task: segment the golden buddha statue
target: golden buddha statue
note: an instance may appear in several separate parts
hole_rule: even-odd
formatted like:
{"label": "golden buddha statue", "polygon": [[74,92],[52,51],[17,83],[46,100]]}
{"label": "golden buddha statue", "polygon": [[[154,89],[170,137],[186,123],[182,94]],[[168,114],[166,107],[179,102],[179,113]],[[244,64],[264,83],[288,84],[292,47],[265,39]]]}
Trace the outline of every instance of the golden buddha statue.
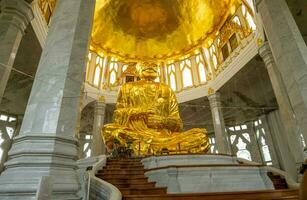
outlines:
{"label": "golden buddha statue", "polygon": [[178,105],[175,94],[170,87],[162,83],[153,82],[158,75],[158,68],[156,64],[143,63],[137,65],[137,71],[140,79],[139,81],[126,83],[122,86],[119,93],[113,118],[113,123],[105,125],[102,131],[102,136],[109,150],[113,149],[115,143],[123,147],[131,146],[136,155],[158,154],[164,151],[177,153],[181,152],[194,153],[207,152],[210,147],[205,129],[195,128],[185,132],[181,132],[183,125],[179,113]]}

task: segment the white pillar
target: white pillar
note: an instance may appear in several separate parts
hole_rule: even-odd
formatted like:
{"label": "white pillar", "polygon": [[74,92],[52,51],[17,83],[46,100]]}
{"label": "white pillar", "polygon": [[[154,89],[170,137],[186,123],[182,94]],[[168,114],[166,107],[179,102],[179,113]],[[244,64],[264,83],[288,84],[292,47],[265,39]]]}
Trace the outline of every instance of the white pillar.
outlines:
{"label": "white pillar", "polygon": [[277,109],[276,111],[270,112],[267,116],[268,125],[270,129],[271,134],[278,160],[280,164],[281,169],[285,171],[291,175],[296,181],[297,179],[298,171],[296,163],[295,158],[292,153],[292,149],[291,142],[288,135],[289,135],[286,131],[281,118],[280,113]]}
{"label": "white pillar", "polygon": [[221,106],[220,93],[216,92],[217,93],[210,94],[208,97],[210,103],[210,107],[212,115],[213,123],[214,127],[215,137],[218,153],[225,154],[231,154],[231,151],[229,142],[225,128],[224,120],[222,111]]}
{"label": "white pillar", "polygon": [[30,5],[26,1],[22,0],[2,0],[0,4],[1,9],[0,16],[0,39],[1,43],[0,48],[0,104],[2,99],[15,59],[19,46],[25,30],[33,17],[33,13]]}
{"label": "white pillar", "polygon": [[[303,157],[303,149],[302,144],[300,138],[300,128],[296,118],[284,83],[275,61],[269,45],[266,41],[259,49],[259,54],[263,59],[268,72],[279,108],[279,112],[282,120],[285,131],[285,138],[281,135],[275,137],[281,137],[285,139],[285,141],[290,148],[290,152],[285,152],[289,154],[288,156],[283,155],[282,157],[285,158],[291,156],[292,158],[287,160],[283,160],[283,164],[284,170],[291,172],[293,176],[297,176],[297,172],[294,173],[293,164],[298,168],[299,168],[304,160]],[[292,162],[290,163],[284,163],[286,162]]]}
{"label": "white pillar", "polygon": [[105,100],[103,96],[102,96],[95,102],[94,121],[93,127],[92,150],[92,156],[96,156],[105,154],[106,153],[106,149],[105,144],[103,140],[101,135],[101,131],[104,125],[105,107],[106,107]]}
{"label": "white pillar", "polygon": [[80,187],[76,171],[77,148],[75,136],[77,134],[79,121],[81,98],[81,88],[84,81],[86,66],[93,16],[94,12],[95,0],[58,0],[50,27],[49,31],[32,88],[19,136],[14,139],[13,145],[9,153],[9,159],[5,164],[6,168],[0,177],[0,199],[20,199],[29,200],[34,198],[38,188],[39,182],[43,176],[48,176],[52,182],[52,199],[81,199],[77,194]]}
{"label": "white pillar", "polygon": [[256,0],[257,9],[261,17],[266,35],[278,70],[284,83],[289,100],[295,116],[298,127],[300,128],[299,133],[303,134],[306,142],[307,140],[307,67],[307,47],[285,0]]}

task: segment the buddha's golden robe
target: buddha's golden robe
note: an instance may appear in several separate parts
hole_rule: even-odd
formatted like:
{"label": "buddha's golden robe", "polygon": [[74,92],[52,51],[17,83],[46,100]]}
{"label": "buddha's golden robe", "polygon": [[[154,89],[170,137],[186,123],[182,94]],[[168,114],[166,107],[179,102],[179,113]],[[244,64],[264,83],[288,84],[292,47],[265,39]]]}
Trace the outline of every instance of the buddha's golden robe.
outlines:
{"label": "buddha's golden robe", "polygon": [[151,81],[141,80],[142,81],[133,82],[124,84],[121,89],[117,100],[116,109],[113,118],[113,123],[107,125],[103,128],[102,135],[107,145],[108,149],[113,149],[114,142],[119,143],[120,146],[127,146],[132,145],[135,154],[145,155],[151,153],[155,154],[161,152],[162,149],[166,149],[171,152],[207,152],[209,148],[209,144],[206,130],[197,128],[184,132],[180,132],[182,128],[182,121],[179,114],[178,104],[174,93],[170,87],[161,83],[156,83]]}

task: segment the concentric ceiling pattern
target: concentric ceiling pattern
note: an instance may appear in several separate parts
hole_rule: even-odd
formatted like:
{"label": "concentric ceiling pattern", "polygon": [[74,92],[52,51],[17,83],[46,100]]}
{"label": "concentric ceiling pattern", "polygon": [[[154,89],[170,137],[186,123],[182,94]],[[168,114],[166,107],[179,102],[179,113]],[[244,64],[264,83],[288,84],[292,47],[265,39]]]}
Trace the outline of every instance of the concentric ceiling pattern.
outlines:
{"label": "concentric ceiling pattern", "polygon": [[153,60],[171,58],[175,56],[179,56],[197,47],[216,32],[229,16],[232,4],[236,0],[97,0],[93,30],[91,48],[98,53],[108,53],[124,59],[145,60]]}

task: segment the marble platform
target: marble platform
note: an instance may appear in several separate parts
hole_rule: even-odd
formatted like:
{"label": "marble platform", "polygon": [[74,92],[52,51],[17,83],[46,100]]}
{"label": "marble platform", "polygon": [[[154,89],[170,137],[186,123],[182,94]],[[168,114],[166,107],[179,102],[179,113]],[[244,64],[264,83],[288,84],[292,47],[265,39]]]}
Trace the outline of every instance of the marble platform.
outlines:
{"label": "marble platform", "polygon": [[227,155],[223,155],[207,154],[208,155],[200,154],[182,154],[184,155],[180,155],[158,156],[154,156],[142,159],[141,161],[144,166],[145,170],[146,169],[158,168],[172,165],[182,166],[187,165],[206,165],[227,164],[239,164],[236,158],[236,157],[231,156]]}
{"label": "marble platform", "polygon": [[274,188],[273,184],[267,175],[267,171],[265,167],[260,165],[245,165],[239,164],[235,157],[219,155],[177,155],[173,156],[150,157],[143,159],[142,162],[147,170],[144,175],[148,178],[150,182],[156,182],[156,187],[167,187],[167,193],[193,193],[216,192],[248,191],[267,190],[273,190]]}

